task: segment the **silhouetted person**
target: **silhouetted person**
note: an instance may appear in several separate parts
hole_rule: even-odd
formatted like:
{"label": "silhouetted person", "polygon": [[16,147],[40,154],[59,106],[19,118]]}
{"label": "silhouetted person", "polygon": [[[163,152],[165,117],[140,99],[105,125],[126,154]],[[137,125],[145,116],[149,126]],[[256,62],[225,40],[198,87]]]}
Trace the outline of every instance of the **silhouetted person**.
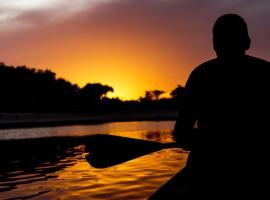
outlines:
{"label": "silhouetted person", "polygon": [[[268,186],[270,186],[268,177],[269,165],[269,139],[270,97],[270,63],[261,59],[249,56],[244,53],[250,48],[250,40],[246,23],[240,16],[233,14],[227,14],[218,18],[213,27],[213,44],[217,57],[214,59],[200,65],[192,72],[186,84],[183,98],[183,102],[179,113],[179,117],[175,126],[174,134],[177,140],[187,149],[191,151],[186,168],[191,174],[193,199],[246,199],[243,197],[249,197],[253,199],[269,199],[264,195],[268,194]],[[197,123],[197,131],[192,130]]]}

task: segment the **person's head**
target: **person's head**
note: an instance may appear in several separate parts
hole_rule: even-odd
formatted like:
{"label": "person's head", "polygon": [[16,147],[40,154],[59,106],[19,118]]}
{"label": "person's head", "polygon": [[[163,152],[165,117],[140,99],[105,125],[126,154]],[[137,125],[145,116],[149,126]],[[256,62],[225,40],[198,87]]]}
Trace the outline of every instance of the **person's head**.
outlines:
{"label": "person's head", "polygon": [[217,19],[214,25],[213,30],[213,40],[214,50],[215,50],[218,57],[228,57],[241,55],[245,54],[245,51],[249,49],[250,45],[250,38],[249,38],[247,25],[243,18],[238,15],[234,14],[225,14],[227,15],[223,15]]}

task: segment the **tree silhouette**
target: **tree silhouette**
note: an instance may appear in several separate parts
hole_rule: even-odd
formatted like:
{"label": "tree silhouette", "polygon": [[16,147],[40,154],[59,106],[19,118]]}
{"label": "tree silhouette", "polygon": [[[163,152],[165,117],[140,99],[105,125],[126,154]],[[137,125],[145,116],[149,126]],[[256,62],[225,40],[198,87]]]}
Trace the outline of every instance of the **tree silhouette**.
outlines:
{"label": "tree silhouette", "polygon": [[49,70],[39,70],[28,68],[25,66],[17,66],[19,67],[8,66],[3,63],[0,63],[0,89],[1,93],[0,106],[0,111],[17,112],[23,112],[44,111],[46,112],[54,110],[55,111],[59,108],[65,106],[69,106],[75,103],[79,93],[79,89],[77,85],[74,85],[68,81],[62,78],[56,79],[56,74]]}
{"label": "tree silhouette", "polygon": [[105,98],[108,92],[112,92],[114,91],[112,87],[105,85],[99,84],[101,83],[96,83],[92,84],[88,83],[81,89],[81,95],[84,99],[86,101],[92,102],[96,102],[100,101],[104,96]]}
{"label": "tree silhouette", "polygon": [[[0,92],[1,96],[0,101],[0,113],[3,112],[70,112],[109,111],[130,110],[134,111],[143,110],[168,109],[172,109],[176,108],[176,103],[175,99],[160,99],[160,96],[165,92],[157,89],[155,90],[145,91],[145,95],[140,97],[140,101],[123,101],[117,98],[113,99],[107,98],[106,95],[110,92],[114,92],[113,88],[107,85],[103,85],[99,83],[87,84],[82,88],[62,78],[56,78],[56,73],[47,69],[43,70],[31,68],[24,66],[9,66],[2,62],[0,62]],[[178,92],[174,91],[171,93],[172,97],[176,98],[179,92],[177,88]],[[180,87],[180,92],[182,87]]]}
{"label": "tree silhouette", "polygon": [[145,93],[144,97],[141,97],[140,100],[145,100],[150,101],[159,100],[160,95],[161,95],[166,92],[162,91],[163,90],[152,90],[150,91],[145,91]]}
{"label": "tree silhouette", "polygon": [[178,85],[170,94],[172,97],[178,101],[180,101],[184,92],[184,87],[180,85]]}
{"label": "tree silhouette", "polygon": [[151,91],[145,91],[145,96],[142,98],[149,101],[152,101],[154,98],[153,92]]}
{"label": "tree silhouette", "polygon": [[166,91],[159,90],[156,90],[152,91],[152,92],[154,96],[155,100],[159,100],[160,95],[164,94],[165,92]]}

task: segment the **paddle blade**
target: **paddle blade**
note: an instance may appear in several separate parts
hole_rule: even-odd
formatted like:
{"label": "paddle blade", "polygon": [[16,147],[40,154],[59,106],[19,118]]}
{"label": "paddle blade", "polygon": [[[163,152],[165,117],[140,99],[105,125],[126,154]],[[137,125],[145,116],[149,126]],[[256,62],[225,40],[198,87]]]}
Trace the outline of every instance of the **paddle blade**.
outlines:
{"label": "paddle blade", "polygon": [[133,159],[162,149],[165,146],[161,143],[149,141],[123,137],[110,135],[97,135],[93,136],[92,140],[86,144],[86,151],[90,152],[86,158],[90,165],[96,168],[104,168],[116,165]]}

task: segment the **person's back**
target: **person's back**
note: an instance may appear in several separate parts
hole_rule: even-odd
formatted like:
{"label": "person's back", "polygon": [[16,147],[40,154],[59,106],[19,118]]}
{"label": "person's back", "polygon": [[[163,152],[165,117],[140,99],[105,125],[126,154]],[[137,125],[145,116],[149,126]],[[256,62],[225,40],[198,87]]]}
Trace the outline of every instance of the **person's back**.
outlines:
{"label": "person's back", "polygon": [[[268,125],[269,117],[269,106],[270,102],[269,98],[270,86],[270,63],[260,59],[245,55],[245,51],[249,48],[250,43],[245,22],[240,16],[231,14],[220,17],[215,24],[213,29],[214,41],[214,48],[217,54],[217,58],[201,65],[192,72],[186,85],[182,108],[179,114],[179,118],[176,124],[174,133],[177,140],[184,145],[191,147],[191,154],[186,167],[191,169],[194,183],[194,195],[199,196],[205,194],[208,198],[219,199],[223,196],[237,195],[242,196],[248,196],[252,193],[259,195],[257,186],[262,187],[263,178],[267,172],[266,167],[268,159],[268,153],[267,146],[269,129]],[[195,121],[197,121],[198,131],[190,133]]]}

